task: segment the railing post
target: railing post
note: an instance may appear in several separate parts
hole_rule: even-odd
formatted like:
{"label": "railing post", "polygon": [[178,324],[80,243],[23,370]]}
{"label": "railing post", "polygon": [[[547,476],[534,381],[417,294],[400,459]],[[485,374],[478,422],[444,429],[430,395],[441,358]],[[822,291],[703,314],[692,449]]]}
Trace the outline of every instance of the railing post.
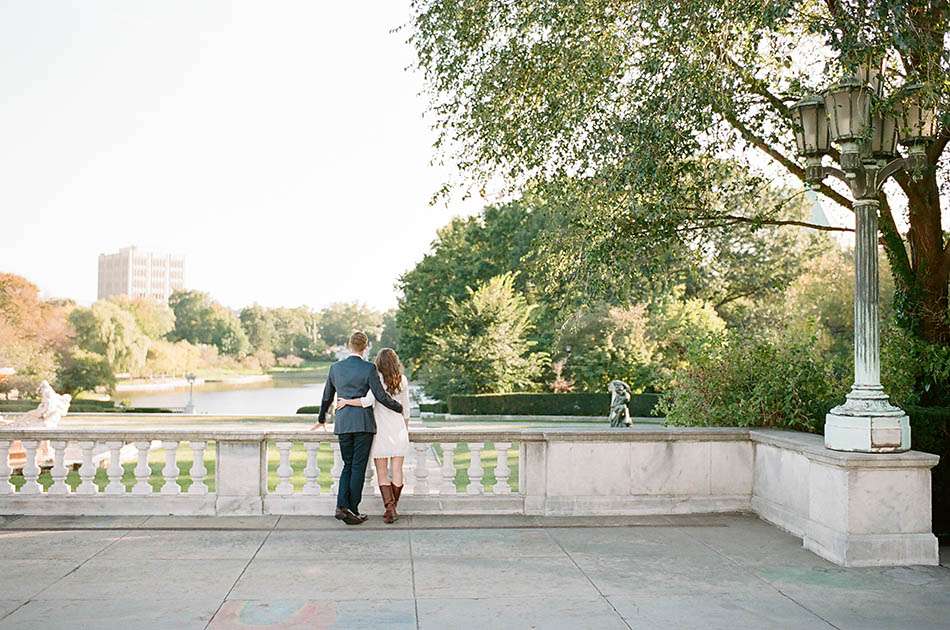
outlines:
{"label": "railing post", "polygon": [[165,482],[161,489],[161,494],[180,494],[181,489],[177,482],[180,472],[176,462],[177,450],[179,444],[179,440],[163,440],[162,445],[164,450],[165,462],[162,473]]}
{"label": "railing post", "polygon": [[22,472],[25,482],[21,488],[21,494],[36,494],[43,491],[37,480],[40,472],[36,462],[36,458],[39,440],[21,440],[21,444],[25,452],[26,460],[22,468]]}
{"label": "railing post", "polygon": [[291,482],[292,470],[290,463],[290,453],[293,442],[287,441],[278,441],[275,444],[279,454],[279,463],[277,469],[278,482],[275,489],[275,494],[283,496],[290,496],[293,492],[293,487]]}
{"label": "railing post", "polygon": [[0,441],[0,495],[10,494],[15,490],[9,482],[11,474],[9,463],[9,450],[11,445],[9,440]]}
{"label": "railing post", "polygon": [[519,490],[524,497],[525,515],[543,515],[545,511],[546,495],[546,467],[547,443],[543,441],[522,441],[520,447],[519,470]]}
{"label": "railing post", "polygon": [[192,466],[189,473],[192,483],[189,487],[188,494],[204,495],[208,494],[209,490],[205,480],[207,473],[207,469],[204,463],[204,455],[207,445],[206,441],[192,441],[188,443],[192,450],[193,456]]}
{"label": "railing post", "polygon": [[64,463],[65,451],[67,444],[66,440],[55,440],[50,442],[50,446],[53,450],[53,456],[54,462],[51,471],[51,475],[53,482],[48,491],[48,494],[67,494],[71,491],[65,482],[67,471]]}
{"label": "railing post", "polygon": [[426,460],[429,448],[429,444],[424,442],[417,442],[413,444],[416,456],[415,471],[414,469],[415,483],[413,493],[420,495],[425,495],[429,494],[428,474],[429,474]]}
{"label": "railing post", "polygon": [[472,495],[478,495],[483,494],[484,490],[482,483],[483,473],[483,469],[481,461],[481,452],[485,443],[479,443],[469,442],[468,446],[470,454],[470,463],[468,471],[469,479],[469,484],[467,490],[467,494]]}
{"label": "railing post", "polygon": [[216,469],[217,483],[216,512],[220,515],[258,515],[263,513],[263,491],[266,487],[266,447],[262,436],[255,439],[229,440],[221,439],[217,441],[217,464]]}
{"label": "railing post", "polygon": [[305,482],[301,492],[306,495],[319,495],[321,491],[319,480],[321,472],[318,463],[318,454],[321,442],[307,442],[303,444],[307,453],[307,462],[304,471]]}
{"label": "railing post", "polygon": [[134,445],[137,451],[137,464],[134,471],[136,482],[132,489],[132,494],[152,494],[152,487],[149,482],[151,474],[151,468],[148,461],[148,456],[151,445],[151,440],[134,441]]}
{"label": "railing post", "polygon": [[511,489],[509,484],[510,470],[508,462],[508,453],[512,443],[495,443],[497,455],[497,464],[495,470],[495,474],[496,482],[492,489],[493,494],[500,495],[507,495],[511,493]]}
{"label": "railing post", "polygon": [[342,457],[339,442],[333,441],[331,445],[333,457],[333,465],[331,469],[331,493],[336,494],[339,488],[339,481],[343,466]]}
{"label": "railing post", "polygon": [[82,441],[78,443],[83,458],[79,471],[80,483],[76,490],[76,494],[96,494],[98,489],[94,481],[96,469],[93,463],[93,453],[96,443],[93,441]]}
{"label": "railing post", "polygon": [[105,489],[105,494],[123,494],[127,491],[122,481],[123,471],[120,459],[120,452],[123,445],[123,441],[109,441],[104,443],[109,452],[109,462],[107,470],[107,476],[109,481]]}
{"label": "railing post", "polygon": [[457,493],[456,485],[455,481],[456,475],[454,460],[454,455],[456,447],[456,443],[442,443],[441,446],[443,454],[443,458],[441,471],[442,481],[440,489],[441,494],[453,495]]}

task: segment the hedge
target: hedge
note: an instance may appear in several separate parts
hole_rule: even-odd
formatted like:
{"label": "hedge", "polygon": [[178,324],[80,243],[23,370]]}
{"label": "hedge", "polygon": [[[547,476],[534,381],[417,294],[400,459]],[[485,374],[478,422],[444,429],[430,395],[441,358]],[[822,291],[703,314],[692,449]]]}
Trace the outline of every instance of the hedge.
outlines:
{"label": "hedge", "polygon": [[[83,399],[71,402],[68,413],[174,413],[171,409],[155,407],[133,407],[117,406],[114,401],[86,400]],[[29,400],[13,400],[9,401],[3,400],[0,404],[0,413],[16,413],[32,411],[39,405],[39,401]]]}
{"label": "hedge", "polygon": [[909,414],[911,426],[912,449],[940,455],[941,460],[932,471],[933,530],[937,535],[950,536],[950,408],[942,407],[908,407],[904,410]]}
{"label": "hedge", "polygon": [[320,405],[313,405],[309,406],[304,406],[297,409],[296,414],[319,414],[320,410]]}
{"label": "hedge", "polygon": [[420,412],[429,412],[439,414],[443,414],[448,413],[448,403],[440,401],[429,403],[420,403],[419,406]]}
{"label": "hedge", "polygon": [[[454,395],[449,397],[448,410],[449,414],[466,415],[549,415],[608,416],[611,395],[603,393],[510,393],[505,394]],[[634,395],[628,405],[632,417],[658,417],[655,410],[661,395],[651,393]]]}

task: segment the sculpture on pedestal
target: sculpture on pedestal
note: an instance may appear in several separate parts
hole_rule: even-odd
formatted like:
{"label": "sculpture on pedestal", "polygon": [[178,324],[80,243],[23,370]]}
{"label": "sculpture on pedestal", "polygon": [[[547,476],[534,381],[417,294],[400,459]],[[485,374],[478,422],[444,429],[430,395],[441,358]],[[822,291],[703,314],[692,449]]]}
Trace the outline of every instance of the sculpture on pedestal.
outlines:
{"label": "sculpture on pedestal", "polygon": [[[41,398],[40,406],[5,423],[11,426],[56,428],[61,420],[67,413],[72,399],[69,394],[60,395],[44,380],[39,387]],[[25,453],[17,440],[11,446],[9,457],[10,465],[16,467],[20,460],[25,461]],[[48,441],[44,440],[40,444],[37,453],[37,462],[41,463],[49,460],[51,455]]]}
{"label": "sculpture on pedestal", "polygon": [[627,405],[631,398],[631,391],[629,385],[622,381],[618,380],[614,380],[609,383],[608,388],[611,395],[610,411],[608,419],[611,427],[632,426],[632,422]]}

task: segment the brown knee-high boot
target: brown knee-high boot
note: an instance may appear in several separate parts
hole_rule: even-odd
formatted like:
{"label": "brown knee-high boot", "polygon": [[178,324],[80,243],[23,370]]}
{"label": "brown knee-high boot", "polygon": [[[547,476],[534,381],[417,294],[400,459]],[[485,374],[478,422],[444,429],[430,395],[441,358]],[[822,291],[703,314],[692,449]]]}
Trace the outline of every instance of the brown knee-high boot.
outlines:
{"label": "brown knee-high boot", "polygon": [[384,523],[392,523],[396,520],[395,507],[396,502],[394,496],[393,485],[379,485],[385,509],[384,518],[383,516]]}
{"label": "brown knee-high boot", "polygon": [[399,516],[397,510],[400,497],[403,487],[402,485],[398,486],[394,485],[392,487],[395,501],[393,508],[396,520]]}

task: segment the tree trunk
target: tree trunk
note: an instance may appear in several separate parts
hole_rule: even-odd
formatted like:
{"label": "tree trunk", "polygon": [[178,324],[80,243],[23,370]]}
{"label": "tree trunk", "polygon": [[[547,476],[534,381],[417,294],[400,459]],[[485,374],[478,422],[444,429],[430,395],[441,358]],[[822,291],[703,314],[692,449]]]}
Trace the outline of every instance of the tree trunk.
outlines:
{"label": "tree trunk", "polygon": [[948,267],[946,259],[939,194],[935,175],[931,172],[922,180],[908,186],[910,228],[907,235],[911,254],[911,264],[917,299],[916,317],[919,336],[928,342],[944,345],[950,344],[950,323],[948,319]]}

